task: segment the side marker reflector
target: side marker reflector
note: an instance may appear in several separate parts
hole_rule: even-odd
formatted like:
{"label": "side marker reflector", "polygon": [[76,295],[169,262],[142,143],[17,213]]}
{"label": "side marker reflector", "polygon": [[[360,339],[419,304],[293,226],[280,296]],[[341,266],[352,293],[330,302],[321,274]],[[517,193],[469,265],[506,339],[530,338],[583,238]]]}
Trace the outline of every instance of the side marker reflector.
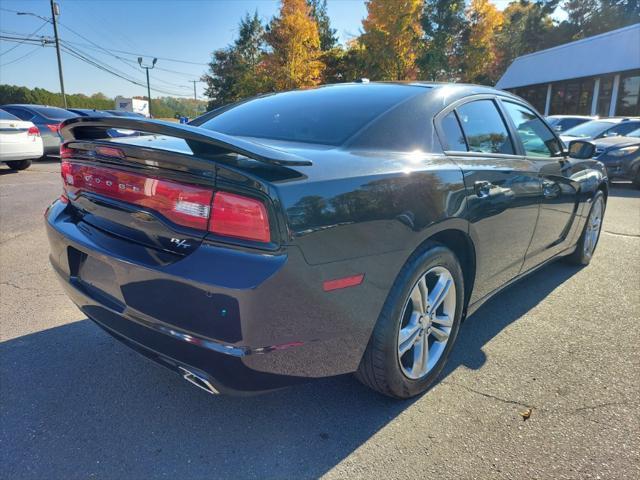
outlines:
{"label": "side marker reflector", "polygon": [[364,278],[364,274],[360,274],[351,276],[338,279],[330,280],[323,282],[323,289],[325,292],[356,286],[361,284]]}

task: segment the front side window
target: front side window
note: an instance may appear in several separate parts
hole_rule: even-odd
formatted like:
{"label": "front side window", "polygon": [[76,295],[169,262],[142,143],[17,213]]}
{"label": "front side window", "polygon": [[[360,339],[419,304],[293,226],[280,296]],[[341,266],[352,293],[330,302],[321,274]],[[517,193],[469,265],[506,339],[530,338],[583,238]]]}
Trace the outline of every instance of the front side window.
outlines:
{"label": "front side window", "polygon": [[636,122],[621,122],[621,123],[606,131],[602,136],[605,137],[626,136],[626,135],[639,127],[640,123]]}
{"label": "front side window", "polygon": [[463,105],[456,110],[467,141],[469,151],[474,152],[508,154],[514,154],[513,146],[506,126],[495,104],[492,100],[478,100]]}
{"label": "front side window", "polygon": [[558,140],[540,118],[532,111],[527,107],[510,102],[505,101],[503,104],[509,116],[512,120],[514,124],[527,156],[542,157],[552,157],[561,154],[561,149]]}

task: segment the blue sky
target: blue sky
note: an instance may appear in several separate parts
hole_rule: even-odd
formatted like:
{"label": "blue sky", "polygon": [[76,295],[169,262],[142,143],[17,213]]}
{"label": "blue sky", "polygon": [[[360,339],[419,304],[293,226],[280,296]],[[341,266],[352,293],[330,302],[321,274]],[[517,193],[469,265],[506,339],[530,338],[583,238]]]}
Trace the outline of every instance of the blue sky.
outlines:
{"label": "blue sky", "polygon": [[[232,42],[236,34],[239,20],[245,13],[256,10],[265,22],[277,13],[278,1],[272,0],[57,0],[61,8],[59,33],[62,40],[70,42],[72,47],[111,66],[145,84],[144,74],[136,64],[137,55],[118,53],[123,59],[118,59],[100,50],[99,47],[159,57],[156,69],[151,71],[151,85],[170,93],[193,96],[193,84],[188,81],[198,79],[205,70],[211,52]],[[53,91],[59,91],[55,49],[22,44],[11,50],[16,44],[0,40],[0,83],[43,88]],[[102,92],[110,96],[119,96],[146,95],[146,88],[115,77],[67,54],[63,53],[65,89],[68,93],[91,93]],[[3,35],[28,35],[44,24],[43,20],[32,16],[18,15],[10,10],[33,13],[45,17],[51,17],[49,0],[0,0],[0,29]],[[328,8],[331,21],[342,42],[357,35],[366,12],[364,0],[329,0]],[[52,26],[47,23],[36,35],[53,35]],[[197,83],[198,98],[202,98],[203,83]],[[499,8],[504,8],[509,1],[494,1]],[[167,95],[166,93],[152,91],[152,96]],[[194,63],[179,63],[168,59],[175,59]]]}

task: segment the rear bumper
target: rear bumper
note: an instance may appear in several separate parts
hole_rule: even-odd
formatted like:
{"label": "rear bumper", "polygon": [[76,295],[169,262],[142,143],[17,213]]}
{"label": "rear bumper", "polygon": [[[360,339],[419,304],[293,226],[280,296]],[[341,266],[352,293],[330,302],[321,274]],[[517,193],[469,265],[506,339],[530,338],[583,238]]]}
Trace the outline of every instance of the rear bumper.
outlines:
{"label": "rear bumper", "polygon": [[[399,252],[370,259],[360,259],[317,266],[308,265],[297,248],[291,247],[275,255],[239,251],[210,244],[203,244],[190,255],[162,263],[145,247],[112,237],[81,222],[76,224],[70,217],[64,204],[58,201],[46,213],[47,231],[51,248],[50,260],[69,296],[84,314],[118,339],[165,366],[177,371],[181,366],[206,378],[222,393],[248,393],[276,389],[308,379],[348,373],[356,370],[390,285],[383,277],[390,277],[389,268],[400,268],[403,256]],[[356,287],[330,292],[322,291],[322,281],[363,272],[380,276],[377,282],[366,281]]]}

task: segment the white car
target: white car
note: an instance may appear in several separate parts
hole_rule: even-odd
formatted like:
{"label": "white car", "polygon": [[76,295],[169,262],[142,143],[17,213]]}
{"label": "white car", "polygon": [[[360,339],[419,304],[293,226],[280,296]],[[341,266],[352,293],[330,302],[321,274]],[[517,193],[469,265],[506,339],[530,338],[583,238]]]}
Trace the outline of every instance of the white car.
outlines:
{"label": "white car", "polygon": [[36,159],[43,156],[43,142],[38,129],[31,121],[24,121],[1,109],[0,110],[0,162],[6,163],[11,169],[18,170],[24,170],[30,166],[32,159]]}

